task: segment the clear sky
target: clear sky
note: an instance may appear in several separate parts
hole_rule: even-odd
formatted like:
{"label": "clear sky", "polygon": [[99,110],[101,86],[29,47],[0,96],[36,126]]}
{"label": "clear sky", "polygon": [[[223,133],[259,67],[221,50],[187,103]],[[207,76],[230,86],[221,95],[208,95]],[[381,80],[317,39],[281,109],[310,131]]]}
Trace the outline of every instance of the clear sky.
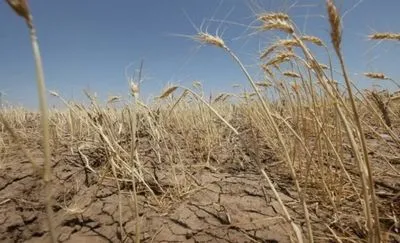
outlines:
{"label": "clear sky", "polygon": [[[201,80],[208,91],[213,89],[215,93],[226,90],[230,91],[233,84],[246,82],[243,75],[229,57],[217,48],[203,47],[189,39],[178,35],[191,35],[197,33],[190,20],[198,26],[205,20],[210,19],[226,21],[206,21],[204,26],[208,26],[208,32],[213,33],[219,29],[228,45],[240,56],[247,65],[254,67],[257,63],[257,52],[277,37],[275,32],[253,35],[253,31],[245,27],[253,23],[255,12],[268,11],[287,11],[293,18],[299,28],[306,34],[319,36],[328,42],[329,28],[326,18],[325,1],[321,0],[260,0],[256,1],[234,0],[96,0],[70,0],[66,1],[44,0],[28,0],[37,30],[44,63],[47,87],[50,90],[55,90],[67,98],[83,99],[82,90],[87,88],[98,93],[101,99],[111,95],[127,95],[129,91],[124,72],[127,65],[134,63],[138,66],[142,58],[145,62],[143,92],[146,96],[157,95],[168,82],[178,83],[189,86],[193,80]],[[371,84],[358,74],[367,71],[383,72],[396,79],[400,80],[400,49],[398,43],[382,43],[376,46],[376,42],[368,41],[367,36],[375,31],[400,32],[400,0],[336,0],[337,5],[344,18],[343,46],[347,63],[353,78],[361,88]],[[37,107],[37,96],[34,66],[28,32],[23,21],[13,13],[4,0],[0,0],[0,90],[6,93],[5,99],[15,104],[20,104],[30,108]]]}

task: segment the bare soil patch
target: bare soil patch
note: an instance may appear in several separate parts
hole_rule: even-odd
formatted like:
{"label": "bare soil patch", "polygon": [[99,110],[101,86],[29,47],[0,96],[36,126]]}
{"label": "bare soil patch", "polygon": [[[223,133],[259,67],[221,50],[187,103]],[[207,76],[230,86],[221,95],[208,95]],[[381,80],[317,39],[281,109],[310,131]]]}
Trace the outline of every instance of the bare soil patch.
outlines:
{"label": "bare soil patch", "polygon": [[[59,242],[135,242],[136,232],[140,228],[140,242],[297,242],[289,223],[284,220],[282,210],[275,197],[255,165],[253,152],[240,145],[235,153],[225,148],[220,150],[208,166],[194,162],[196,158],[186,159],[193,164],[187,166],[186,177],[171,179],[171,166],[151,163],[152,155],[144,149],[142,157],[147,159],[148,167],[154,171],[154,177],[147,180],[156,195],[151,195],[141,183],[137,184],[137,212],[130,183],[120,183],[120,194],[115,180],[93,173],[87,169],[81,156],[67,143],[53,144],[53,174],[54,220]],[[0,242],[49,242],[46,214],[43,201],[43,184],[39,175],[15,145],[9,145],[2,159],[0,174]],[[312,182],[308,194],[308,201],[316,242],[334,242],[326,226],[349,233],[350,242],[362,241],[365,236],[361,226],[354,223],[355,214],[353,210],[353,199],[343,199],[343,204],[347,206],[348,212],[342,211],[340,223],[331,222],[333,210],[312,197]],[[382,227],[393,234],[387,237],[388,242],[399,242],[399,237],[395,235],[397,229],[393,222],[393,217],[399,218],[400,213],[399,178],[385,174],[387,164],[371,152],[375,173],[380,176],[376,183]],[[305,231],[305,220],[292,181],[283,163],[275,159],[271,151],[265,146],[260,155],[262,165],[266,168],[296,224]],[[105,162],[104,154],[98,149],[87,149],[86,154],[92,167],[101,172]],[[26,146],[37,161],[42,162],[42,157],[38,138],[33,131]],[[372,139],[368,141],[373,151],[379,150],[382,155],[386,147]],[[348,163],[350,173],[356,177],[359,173],[350,164],[351,158]],[[393,160],[391,165],[400,170],[400,164]],[[173,180],[180,180],[179,187],[174,186]]]}

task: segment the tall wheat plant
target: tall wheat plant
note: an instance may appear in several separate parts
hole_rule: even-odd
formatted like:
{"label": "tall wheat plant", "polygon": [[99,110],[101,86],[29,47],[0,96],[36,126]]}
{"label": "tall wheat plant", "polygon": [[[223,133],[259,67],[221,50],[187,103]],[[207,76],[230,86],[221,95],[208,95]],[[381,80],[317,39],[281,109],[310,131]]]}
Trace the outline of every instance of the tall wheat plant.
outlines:
{"label": "tall wheat plant", "polygon": [[15,12],[18,15],[24,19],[29,29],[34,59],[35,59],[37,84],[39,101],[41,116],[42,137],[42,142],[44,154],[44,170],[42,175],[45,186],[45,200],[48,223],[52,243],[53,242],[57,242],[57,240],[52,219],[53,219],[51,183],[51,155],[49,141],[50,134],[49,131],[49,119],[47,102],[46,97],[46,92],[44,75],[42,62],[38,43],[36,34],[36,30],[33,23],[33,19],[26,0],[5,0]]}

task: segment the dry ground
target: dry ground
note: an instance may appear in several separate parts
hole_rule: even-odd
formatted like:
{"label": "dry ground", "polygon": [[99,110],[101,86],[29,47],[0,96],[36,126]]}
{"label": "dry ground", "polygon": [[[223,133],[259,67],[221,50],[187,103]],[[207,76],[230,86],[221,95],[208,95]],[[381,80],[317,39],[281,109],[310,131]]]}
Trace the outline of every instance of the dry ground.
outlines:
{"label": "dry ground", "polygon": [[[137,220],[132,193],[132,184],[122,182],[120,195],[115,180],[97,175],[85,168],[83,159],[70,142],[61,140],[52,144],[53,155],[52,166],[53,170],[54,220],[59,242],[134,242],[137,222],[140,225],[140,242],[285,242],[296,241],[291,229],[282,216],[282,209],[254,163],[254,152],[249,150],[244,144],[251,143],[244,128],[241,132],[243,143],[238,142],[234,150],[229,146],[220,148],[210,160],[209,166],[205,166],[186,155],[187,166],[186,177],[177,179],[183,181],[178,189],[170,179],[171,165],[153,163],[154,155],[146,149],[146,135],[141,138],[142,148],[140,153],[147,167],[152,169],[155,177],[147,179],[157,199],[151,196],[141,183],[137,185],[138,205]],[[3,133],[3,138],[8,147],[3,148],[0,167],[0,242],[46,242],[49,238],[45,210],[43,202],[43,184],[40,178],[20,150],[7,134]],[[348,211],[344,210],[338,222],[332,222],[332,212],[313,196],[311,183],[308,201],[316,242],[336,242],[325,225],[330,225],[333,229],[346,231],[348,235],[348,242],[360,242],[365,236],[357,222],[358,213],[352,213],[352,198],[342,200]],[[400,217],[400,182],[399,177],[385,175],[387,164],[371,152],[375,174],[380,175],[376,187],[380,206],[382,227],[394,235],[388,236],[389,242],[400,242],[400,238],[396,235],[393,217]],[[305,230],[303,215],[292,181],[284,165],[275,158],[269,147],[260,143],[262,164],[270,175],[295,222]],[[42,161],[38,128],[33,124],[26,135],[26,146],[37,161]],[[105,154],[98,148],[84,150],[92,167],[99,171],[105,164]],[[386,148],[374,139],[369,139],[370,150],[384,152]],[[394,159],[391,164],[400,171],[400,163]],[[357,176],[357,170],[349,171]]]}
{"label": "dry ground", "polygon": [[[44,242],[50,240],[45,211],[45,188],[42,178],[48,178],[47,168],[52,167],[52,193],[55,229],[58,242],[296,242],[295,232],[308,242],[341,242],[374,242],[377,234],[385,242],[399,242],[400,194],[400,115],[399,96],[385,92],[370,91],[360,92],[351,83],[341,49],[342,37],[341,17],[332,0],[326,0],[326,6],[331,32],[331,41],[340,65],[339,73],[332,64],[333,57],[326,43],[317,37],[302,35],[287,14],[276,12],[259,13],[256,17],[257,24],[248,26],[259,34],[277,30],[288,37],[269,44],[259,57],[263,75],[261,82],[255,82],[239,59],[220,37],[200,30],[190,38],[204,45],[210,45],[221,49],[236,62],[245,75],[254,92],[235,95],[241,105],[225,102],[232,94],[223,94],[209,101],[204,96],[201,83],[194,82],[193,90],[178,86],[168,87],[157,100],[161,100],[157,112],[139,100],[139,85],[142,80],[140,71],[139,78],[130,80],[131,97],[124,108],[117,110],[110,100],[105,107],[98,105],[95,96],[86,93],[91,102],[90,107],[66,101],[55,92],[50,92],[68,106],[67,112],[53,112],[50,118],[51,141],[52,161],[47,160],[44,172],[38,115],[21,110],[0,107],[2,122],[0,126],[0,242]],[[38,76],[40,103],[44,104],[45,88],[35,30],[28,7],[24,1],[7,1],[19,16],[24,18],[30,30]],[[310,49],[308,44],[320,47],[329,58],[330,66],[320,63]],[[399,40],[399,34],[383,32],[367,36],[372,40]],[[364,73],[366,77],[400,84],[382,73]],[[20,141],[5,131],[4,121],[8,121]],[[170,97],[178,88],[184,90],[179,97]],[[43,121],[48,121],[44,105],[42,109]],[[32,168],[32,161],[36,161],[40,168]],[[334,80],[334,74],[340,74],[340,80]],[[43,133],[46,141],[48,132],[46,128]],[[28,159],[26,149],[34,159]]]}

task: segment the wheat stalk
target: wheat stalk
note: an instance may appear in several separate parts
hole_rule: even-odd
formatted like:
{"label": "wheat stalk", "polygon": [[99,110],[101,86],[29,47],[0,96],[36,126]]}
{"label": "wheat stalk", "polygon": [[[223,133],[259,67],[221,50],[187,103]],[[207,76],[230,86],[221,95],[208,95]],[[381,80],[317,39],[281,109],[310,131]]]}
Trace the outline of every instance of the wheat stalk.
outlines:
{"label": "wheat stalk", "polygon": [[[263,109],[268,119],[271,124],[275,134],[278,138],[278,140],[284,151],[284,156],[290,170],[291,175],[293,179],[301,201],[307,225],[308,232],[308,236],[311,243],[313,242],[313,236],[310,221],[309,214],[304,196],[298,180],[296,174],[295,170],[293,166],[293,161],[289,154],[286,143],[281,132],[280,131],[278,126],[274,119],[271,109],[264,99],[256,85],[253,79],[243,64],[238,57],[225,43],[222,39],[216,36],[212,37],[206,38],[201,38],[202,43],[212,45],[224,49],[224,51],[230,55],[239,66],[255,93],[261,103]],[[271,23],[271,21],[285,21],[288,25],[288,29],[290,25],[286,22],[284,13],[281,15],[272,16],[265,18],[267,22]],[[276,59],[287,59],[295,55],[292,53],[282,53],[281,56]],[[294,232],[298,231],[297,227],[293,227]],[[284,28],[282,31],[290,31]],[[300,237],[298,240],[301,241]],[[259,168],[260,170],[263,168]]]}
{"label": "wheat stalk", "polygon": [[43,137],[44,161],[45,159],[44,168],[43,178],[45,185],[46,195],[45,199],[46,209],[50,233],[50,236],[53,243],[57,242],[56,234],[53,223],[52,196],[52,191],[51,178],[52,174],[51,169],[51,155],[49,142],[50,138],[49,127],[49,119],[47,102],[46,97],[46,92],[44,75],[43,66],[36,34],[36,30],[33,23],[32,17],[29,10],[26,0],[6,0],[7,2],[14,11],[26,21],[28,28],[30,32],[31,42],[33,51],[33,55],[35,59],[38,91],[39,97],[39,102],[41,114],[42,133]]}
{"label": "wheat stalk", "polygon": [[[358,134],[360,139],[362,148],[364,161],[367,171],[365,176],[369,179],[367,181],[368,185],[363,184],[364,193],[367,217],[367,221],[369,233],[369,238],[372,243],[375,239],[377,243],[380,242],[380,231],[379,212],[377,208],[374,181],[373,182],[372,171],[371,166],[369,161],[368,152],[366,144],[365,137],[358,112],[355,104],[354,97],[349,79],[347,73],[344,62],[343,56],[341,52],[341,40],[342,38],[341,33],[340,18],[337,9],[332,0],[327,0],[326,2],[330,25],[331,25],[331,40],[337,55],[339,59],[346,85],[355,122],[358,130]],[[373,225],[372,219],[372,215],[370,209],[370,204],[368,197],[371,197],[371,200],[374,216],[375,221]],[[361,171],[361,175],[363,176],[363,171]]]}

